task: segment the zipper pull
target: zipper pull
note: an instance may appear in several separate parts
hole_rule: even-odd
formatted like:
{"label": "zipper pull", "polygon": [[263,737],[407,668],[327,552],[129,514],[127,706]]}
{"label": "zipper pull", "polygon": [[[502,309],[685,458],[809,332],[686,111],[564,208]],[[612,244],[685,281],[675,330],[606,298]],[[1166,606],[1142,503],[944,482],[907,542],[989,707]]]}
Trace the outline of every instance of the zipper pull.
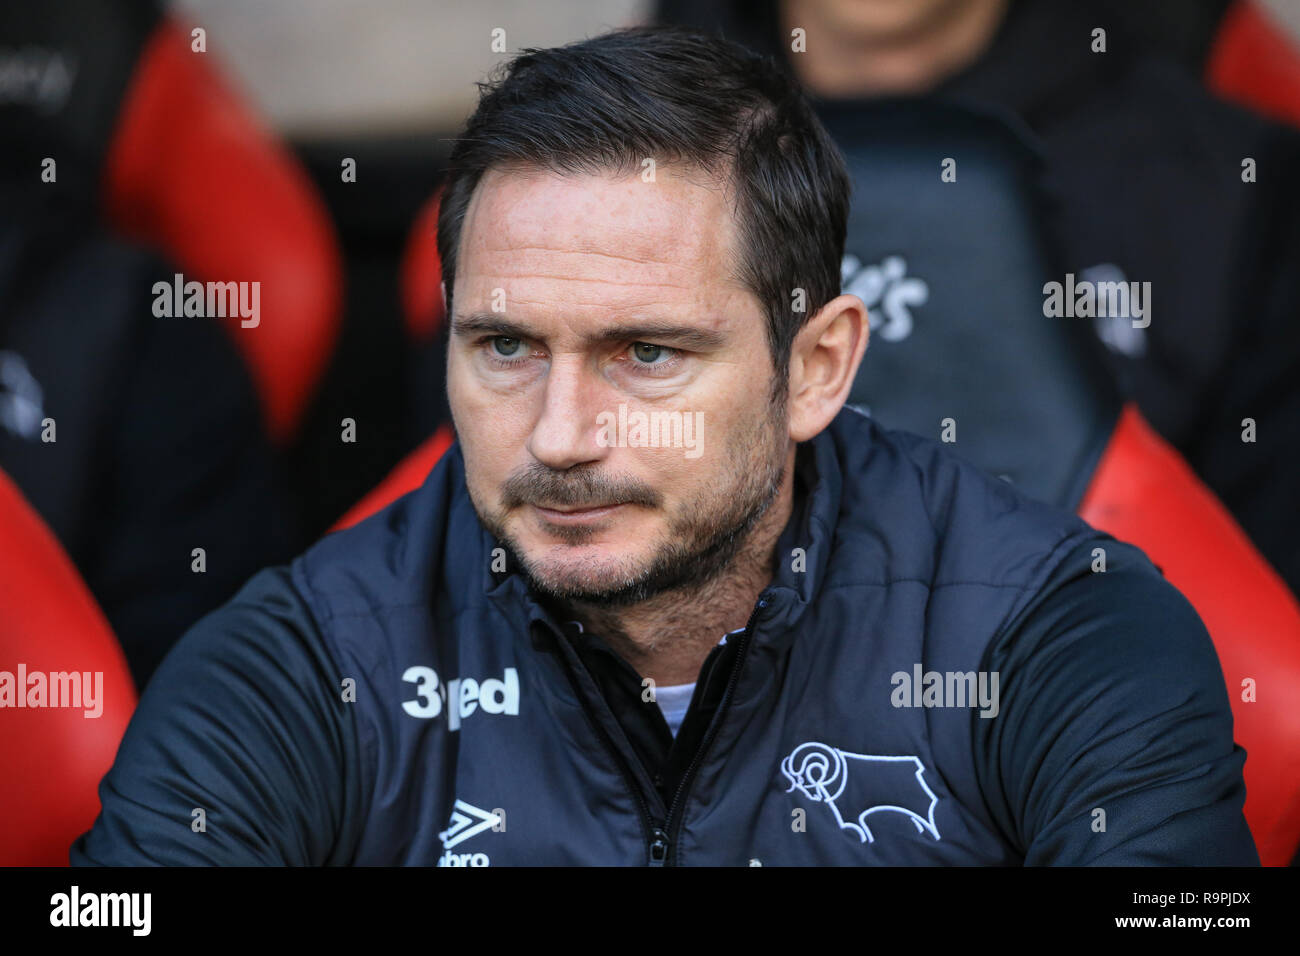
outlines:
{"label": "zipper pull", "polygon": [[667,858],[669,845],[667,832],[661,828],[655,828],[652,832],[652,840],[650,844],[650,866],[664,866]]}

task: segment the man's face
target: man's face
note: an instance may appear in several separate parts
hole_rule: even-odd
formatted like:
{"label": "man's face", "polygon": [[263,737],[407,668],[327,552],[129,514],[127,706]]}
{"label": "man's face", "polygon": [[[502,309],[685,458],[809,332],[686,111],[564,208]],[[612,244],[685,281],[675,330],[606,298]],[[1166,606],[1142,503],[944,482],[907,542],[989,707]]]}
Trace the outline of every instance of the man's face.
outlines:
{"label": "man's face", "polygon": [[786,424],[784,374],[777,390],[762,309],[754,295],[731,280],[736,242],[733,218],[722,189],[705,178],[660,166],[652,183],[639,176],[558,175],[538,170],[489,171],[474,194],[464,221],[454,291],[447,387],[472,501],[483,523],[513,552],[536,587],[552,596],[608,604],[629,605],[674,588],[701,584],[728,562],[780,490],[791,448]]}

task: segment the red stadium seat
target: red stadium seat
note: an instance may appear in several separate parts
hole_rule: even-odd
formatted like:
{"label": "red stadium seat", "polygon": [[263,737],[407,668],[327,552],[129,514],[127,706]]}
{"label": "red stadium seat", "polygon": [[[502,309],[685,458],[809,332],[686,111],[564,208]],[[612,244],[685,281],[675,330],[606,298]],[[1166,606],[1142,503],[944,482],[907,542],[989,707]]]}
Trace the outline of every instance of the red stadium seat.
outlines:
{"label": "red stadium seat", "polygon": [[437,246],[437,223],[441,192],[440,187],[421,209],[409,234],[401,266],[401,297],[408,336],[415,342],[425,342],[433,338],[440,328],[444,317],[441,289],[442,275]]}
{"label": "red stadium seat", "polygon": [[1206,64],[1205,80],[1210,89],[1226,99],[1257,110],[1276,119],[1293,124],[1300,124],[1300,52],[1255,0],[1236,0],[1225,13],[1213,41]]}
{"label": "red stadium seat", "polygon": [[1229,513],[1168,444],[1148,426],[1133,404],[1125,407],[1079,507],[1078,514],[1099,530],[1138,545],[1195,607],[1215,642],[1234,715],[1234,736],[1249,752],[1244,771],[1247,790],[1245,814],[1265,865],[1289,865],[1300,843],[1300,607],[1285,584],[1254,548]]}
{"label": "red stadium seat", "polygon": [[328,215],[303,169],[234,94],[204,54],[191,53],[189,34],[165,18],[147,41],[121,108],[106,164],[103,187],[110,218],[122,232],[160,246],[189,278],[205,281],[260,281],[261,321],[257,327],[242,328],[238,315],[224,319],[248,364],[264,405],[269,434],[280,444],[290,440],[303,417],[335,345],[340,325],[342,274],[340,255]]}
{"label": "red stadium seat", "polygon": [[[67,866],[70,844],[93,824],[100,808],[97,790],[101,778],[109,769],[136,703],[136,692],[122,652],[103,615],[58,542],[7,476],[0,472],[0,673],[0,680],[8,684],[0,719],[0,866]],[[28,674],[103,674],[95,708],[103,707],[99,717],[86,716],[86,706],[16,706],[20,670]]]}

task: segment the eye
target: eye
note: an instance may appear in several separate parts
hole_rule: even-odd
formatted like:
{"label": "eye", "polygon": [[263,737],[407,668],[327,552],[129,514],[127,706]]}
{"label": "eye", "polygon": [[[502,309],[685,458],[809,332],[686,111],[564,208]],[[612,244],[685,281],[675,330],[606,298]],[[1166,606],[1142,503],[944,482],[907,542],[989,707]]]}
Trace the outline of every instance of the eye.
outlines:
{"label": "eye", "polygon": [[632,345],[633,356],[640,362],[647,364],[665,364],[659,359],[671,359],[671,350],[665,347],[648,343],[639,342]]}
{"label": "eye", "polygon": [[618,361],[624,372],[646,379],[654,378],[667,379],[679,374],[684,369],[685,353],[678,349],[646,342],[634,342],[620,354]]}
{"label": "eye", "polygon": [[488,368],[500,371],[519,371],[529,367],[538,354],[535,345],[529,340],[518,336],[502,335],[487,335],[477,340],[477,346]]}
{"label": "eye", "polygon": [[494,336],[491,340],[492,350],[495,355],[504,358],[519,357],[523,348],[523,343],[521,339],[507,336]]}

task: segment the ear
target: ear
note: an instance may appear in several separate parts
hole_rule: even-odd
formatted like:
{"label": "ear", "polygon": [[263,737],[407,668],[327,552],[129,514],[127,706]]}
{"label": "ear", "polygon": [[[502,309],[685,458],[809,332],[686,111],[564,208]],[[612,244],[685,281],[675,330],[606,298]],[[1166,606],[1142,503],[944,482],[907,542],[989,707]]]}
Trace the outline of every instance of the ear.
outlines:
{"label": "ear", "polygon": [[441,281],[440,286],[442,301],[442,308],[443,314],[445,317],[447,310],[447,296],[445,284],[445,281]]}
{"label": "ear", "polygon": [[789,433],[792,440],[799,442],[810,439],[825,429],[845,404],[867,346],[869,334],[868,312],[863,301],[856,295],[842,294],[829,302],[808,321],[795,338],[791,351],[789,385]]}

